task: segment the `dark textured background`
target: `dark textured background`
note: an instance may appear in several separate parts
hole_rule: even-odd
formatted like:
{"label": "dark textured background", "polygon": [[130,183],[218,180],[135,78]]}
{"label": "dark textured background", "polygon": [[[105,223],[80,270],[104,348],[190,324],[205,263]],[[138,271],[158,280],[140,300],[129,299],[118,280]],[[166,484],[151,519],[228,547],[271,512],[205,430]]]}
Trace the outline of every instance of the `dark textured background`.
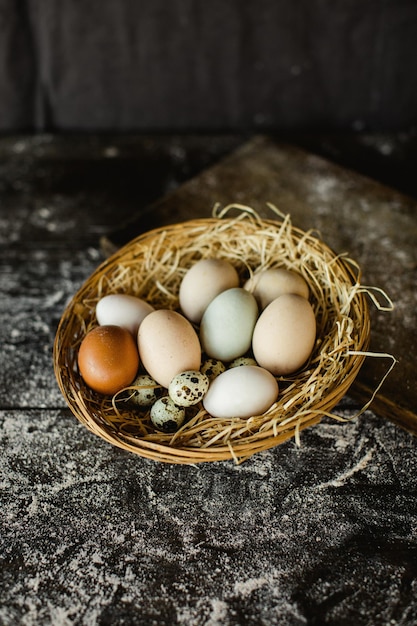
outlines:
{"label": "dark textured background", "polygon": [[[231,461],[193,467],[162,465],[119,450],[88,432],[70,413],[53,377],[52,347],[56,328],[65,305],[103,258],[99,238],[112,235],[120,222],[145,203],[174,188],[197,170],[234,147],[237,137],[57,137],[48,135],[0,140],[0,344],[2,353],[0,380],[0,625],[10,626],[414,626],[417,622],[417,438],[369,411],[346,424],[329,419],[301,434],[301,448],[291,441],[237,466]],[[346,397],[334,411],[347,418],[354,418],[361,405]],[[329,169],[317,168],[316,188],[329,191]],[[384,137],[373,143],[377,153],[390,147],[394,156],[396,143]],[[321,194],[311,197],[315,212],[326,206]]]}
{"label": "dark textured background", "polygon": [[[229,152],[254,131],[273,131],[296,139],[303,146],[417,197],[416,169],[417,55],[417,3],[413,0],[252,0],[244,1],[136,0],[0,0],[0,133],[11,135],[0,140],[0,622],[6,626],[247,626],[414,626],[417,622],[417,440],[402,429],[369,411],[346,424],[328,420],[303,433],[300,449],[291,441],[237,466],[229,462],[192,467],[159,465],[115,448],[87,432],[69,412],[53,378],[52,349],[55,330],[66,303],[104,257],[99,239],[112,236],[125,221]],[[361,406],[346,397],[336,411],[348,419],[354,417]],[[245,133],[241,135],[212,134],[214,130]],[[325,170],[316,185],[329,182]]]}
{"label": "dark textured background", "polygon": [[224,1],[162,0],[85,0],[0,0],[0,131],[19,130],[140,130],[279,129],[393,130],[408,129],[416,123],[417,99],[417,3],[413,0],[337,0],[333,2],[322,0],[234,0]]}

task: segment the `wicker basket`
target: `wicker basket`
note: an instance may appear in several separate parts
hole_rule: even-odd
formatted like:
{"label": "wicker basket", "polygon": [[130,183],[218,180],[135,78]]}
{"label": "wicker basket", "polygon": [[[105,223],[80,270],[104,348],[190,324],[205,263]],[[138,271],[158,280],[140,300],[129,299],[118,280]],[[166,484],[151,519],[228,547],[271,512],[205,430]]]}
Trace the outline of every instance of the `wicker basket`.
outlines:
{"label": "wicker basket", "polygon": [[[312,232],[305,232],[293,227],[289,215],[275,219],[262,219],[248,209],[239,211],[237,216],[230,217],[229,212],[206,219],[193,220],[156,229],[137,237],[100,265],[73,298],[64,312],[57,331],[54,348],[54,368],[59,387],[74,415],[91,431],[112,444],[147,458],[165,462],[189,464],[230,459],[241,462],[255,453],[271,448],[292,437],[298,438],[299,430],[317,423],[334,408],[353,382],[363,361],[369,343],[370,325],[365,291],[360,284],[360,270],[352,260],[337,255]],[[277,402],[263,415],[225,421],[214,419],[199,405],[188,422],[174,434],[157,433],[151,426],[148,414],[133,407],[122,393],[114,398],[99,396],[86,386],[78,372],[77,361],[78,347],[86,332],[96,324],[95,307],[98,300],[109,293],[128,293],[150,301],[155,307],[177,309],[179,285],[187,269],[199,259],[214,256],[227,259],[233,263],[243,280],[255,270],[281,266],[299,272],[309,284],[312,304],[317,319],[317,340],[311,357],[303,369],[292,376],[278,378],[280,393]]]}

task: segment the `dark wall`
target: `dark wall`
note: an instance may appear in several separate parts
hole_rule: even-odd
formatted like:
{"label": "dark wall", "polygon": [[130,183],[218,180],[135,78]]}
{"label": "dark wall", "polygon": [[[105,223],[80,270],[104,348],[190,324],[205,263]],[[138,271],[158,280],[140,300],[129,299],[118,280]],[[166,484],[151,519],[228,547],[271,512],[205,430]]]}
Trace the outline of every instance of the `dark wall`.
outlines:
{"label": "dark wall", "polygon": [[0,130],[165,130],[256,129],[397,130],[411,127],[416,123],[417,101],[417,0],[18,0],[0,0]]}

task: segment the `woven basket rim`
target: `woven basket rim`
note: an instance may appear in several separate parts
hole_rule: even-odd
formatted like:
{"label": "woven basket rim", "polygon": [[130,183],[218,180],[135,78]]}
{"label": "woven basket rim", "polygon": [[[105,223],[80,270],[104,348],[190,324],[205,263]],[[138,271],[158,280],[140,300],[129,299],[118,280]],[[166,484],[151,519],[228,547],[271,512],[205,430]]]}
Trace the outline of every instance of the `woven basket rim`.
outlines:
{"label": "woven basket rim", "polygon": [[[97,295],[93,286],[97,280],[107,276],[121,265],[134,262],[139,250],[146,249],[161,237],[166,235],[174,237],[177,231],[189,233],[199,229],[217,228],[220,224],[226,228],[237,229],[250,221],[252,227],[267,227],[277,232],[285,226],[298,242],[310,236],[312,244],[317,247],[318,253],[328,257],[352,288],[360,283],[360,268],[346,256],[338,255],[313,231],[305,231],[291,224],[290,216],[270,219],[243,215],[242,218],[218,217],[200,218],[161,226],[140,234],[100,263],[69,301],[60,319],[55,337],[53,353],[55,375],[61,392],[73,414],[88,430],[115,446],[155,461],[186,464],[233,459],[239,463],[256,453],[273,447],[295,436],[306,427],[316,424],[331,411],[346,393],[356,377],[365,357],[370,338],[370,322],[367,302],[364,292],[357,288],[352,297],[356,317],[354,321],[358,326],[358,343],[355,347],[356,354],[347,358],[347,366],[341,381],[333,388],[330,384],[328,392],[301,421],[281,427],[271,427],[239,441],[225,442],[214,447],[177,446],[166,442],[166,438],[159,441],[151,440],[119,430],[102,418],[96,416],[86,404],[79,386],[80,377],[74,365],[73,350],[68,348],[69,338],[73,341],[75,325],[77,334],[82,335],[83,330],[75,319],[75,313],[85,300]],[[67,355],[72,351],[72,359]]]}

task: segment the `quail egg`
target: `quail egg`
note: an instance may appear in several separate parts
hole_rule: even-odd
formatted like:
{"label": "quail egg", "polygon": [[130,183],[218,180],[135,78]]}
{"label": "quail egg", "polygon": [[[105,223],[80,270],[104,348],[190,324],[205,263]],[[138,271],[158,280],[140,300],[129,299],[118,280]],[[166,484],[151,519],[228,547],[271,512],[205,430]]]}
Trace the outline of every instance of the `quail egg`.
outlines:
{"label": "quail egg", "polygon": [[251,357],[243,356],[242,357],[238,357],[232,361],[229,365],[229,369],[231,368],[250,365],[254,366],[258,365],[255,359]]}
{"label": "quail egg", "polygon": [[173,378],[169,385],[168,392],[171,399],[176,405],[186,407],[195,405],[202,400],[208,389],[209,385],[209,380],[207,376],[199,371],[195,370],[191,370],[180,373]]}
{"label": "quail egg", "polygon": [[150,420],[157,430],[167,433],[173,433],[181,427],[185,419],[185,409],[176,405],[170,398],[169,396],[164,396],[158,399],[153,405],[150,411]]}
{"label": "quail egg", "polygon": [[152,406],[161,395],[161,386],[152,377],[147,374],[141,374],[132,382],[131,387],[135,387],[134,388],[130,401],[136,405],[144,407]]}
{"label": "quail egg", "polygon": [[204,360],[204,361],[199,371],[204,374],[208,377],[209,381],[211,381],[226,370],[226,367],[222,361],[217,359],[212,358],[208,358]]}

